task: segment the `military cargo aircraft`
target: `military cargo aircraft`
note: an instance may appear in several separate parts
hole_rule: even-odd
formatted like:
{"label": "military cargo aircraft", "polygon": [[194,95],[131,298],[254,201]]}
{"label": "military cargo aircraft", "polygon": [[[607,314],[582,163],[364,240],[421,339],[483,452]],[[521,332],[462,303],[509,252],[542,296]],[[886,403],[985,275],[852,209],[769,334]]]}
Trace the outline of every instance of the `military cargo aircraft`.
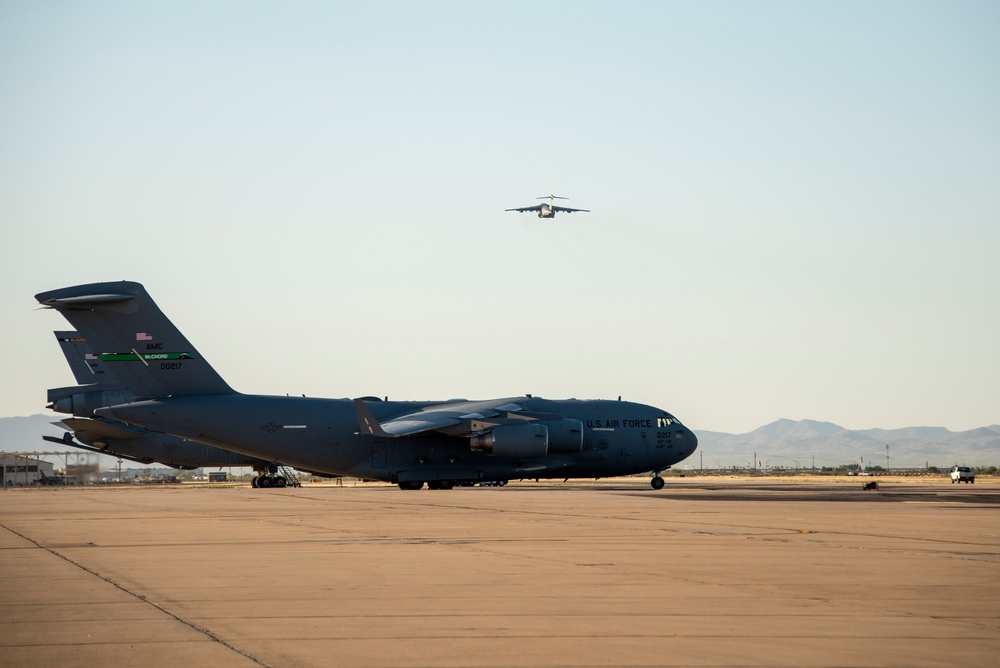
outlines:
{"label": "military cargo aircraft", "polygon": [[539,218],[553,218],[557,212],[563,212],[567,213],[578,212],[589,212],[589,210],[562,207],[554,205],[554,199],[567,199],[569,198],[551,195],[539,197],[536,199],[548,199],[550,202],[527,207],[508,209],[504,211],[528,212],[535,211]]}
{"label": "military cargo aircraft", "polygon": [[101,407],[135,401],[135,396],[109,370],[109,364],[93,353],[85,338],[76,331],[55,331],[55,336],[79,386],[49,389],[48,394],[49,410],[74,415],[59,422],[70,430],[61,438],[42,436],[44,440],[145,464],[160,463],[173,468],[191,470],[203,467],[252,467],[258,474],[252,481],[253,487],[283,487],[289,482],[288,475],[280,475],[275,464],[261,459],[129,425],[118,421],[95,417],[93,411]]}
{"label": "military cargo aircraft", "polygon": [[409,490],[450,488],[456,485],[526,478],[599,478],[653,472],[652,486],[659,490],[665,483],[659,473],[693,454],[698,438],[669,412],[651,406],[619,400],[548,400],[531,396],[469,401],[389,401],[371,397],[336,399],[241,394],[233,390],[168,319],[140,283],[122,281],[74,286],[36,294],[37,302],[60,312],[87,340],[136,399],[95,409],[95,415],[308,471],[381,480]]}

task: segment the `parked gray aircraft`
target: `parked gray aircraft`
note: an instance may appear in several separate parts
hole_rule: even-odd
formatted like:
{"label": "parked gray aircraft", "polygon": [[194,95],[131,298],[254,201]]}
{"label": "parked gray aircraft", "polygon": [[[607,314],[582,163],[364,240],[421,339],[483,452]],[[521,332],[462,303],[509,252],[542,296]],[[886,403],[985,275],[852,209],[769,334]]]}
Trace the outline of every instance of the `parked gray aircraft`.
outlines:
{"label": "parked gray aircraft", "polygon": [[539,218],[553,218],[557,212],[563,212],[567,213],[578,212],[589,212],[589,210],[562,207],[554,205],[554,199],[567,199],[569,198],[551,195],[539,197],[536,199],[548,199],[549,203],[544,203],[534,206],[510,209],[504,211],[529,212],[536,211]]}
{"label": "parked gray aircraft", "polygon": [[99,356],[95,355],[84,337],[75,331],[55,331],[55,336],[79,386],[49,389],[47,407],[56,412],[70,414],[74,417],[61,420],[61,424],[71,430],[61,438],[42,436],[44,440],[146,464],[157,462],[173,468],[191,470],[202,467],[230,466],[251,467],[259,474],[251,481],[254,487],[284,486],[288,481],[284,475],[277,475],[277,465],[261,459],[129,425],[118,421],[95,417],[93,411],[99,407],[135,401],[135,395],[121,384]]}
{"label": "parked gray aircraft", "polygon": [[240,394],[232,389],[164,315],[140,283],[116,282],[75,286],[36,294],[38,302],[59,311],[91,344],[125,386],[137,396],[136,400],[97,408],[96,415],[305,470],[395,482],[401,489],[449,488],[457,484],[528,478],[610,477],[653,471],[652,487],[664,487],[659,473],[694,453],[698,439],[671,414],[659,408],[620,400],[547,400],[530,396],[475,401],[415,402],[383,401],[369,396],[352,400]]}

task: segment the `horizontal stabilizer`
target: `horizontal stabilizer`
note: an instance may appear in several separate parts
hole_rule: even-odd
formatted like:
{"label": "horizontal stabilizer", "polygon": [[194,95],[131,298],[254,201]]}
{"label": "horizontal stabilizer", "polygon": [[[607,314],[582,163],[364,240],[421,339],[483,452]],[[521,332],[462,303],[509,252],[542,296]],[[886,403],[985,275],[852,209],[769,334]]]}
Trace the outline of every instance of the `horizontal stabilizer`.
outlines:
{"label": "horizontal stabilizer", "polygon": [[90,442],[107,439],[132,440],[144,439],[148,437],[145,431],[138,428],[133,428],[85,418],[64,418],[61,423],[78,434],[80,439]]}

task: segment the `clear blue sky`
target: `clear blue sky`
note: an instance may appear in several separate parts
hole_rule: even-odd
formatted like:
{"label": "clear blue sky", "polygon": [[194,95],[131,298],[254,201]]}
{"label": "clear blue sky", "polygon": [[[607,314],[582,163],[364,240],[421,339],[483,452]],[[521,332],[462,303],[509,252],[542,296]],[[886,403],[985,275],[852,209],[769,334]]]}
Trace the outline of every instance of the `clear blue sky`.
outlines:
{"label": "clear blue sky", "polygon": [[[5,2],[0,5],[0,295],[6,363],[0,379],[0,417],[44,413],[45,389],[74,383],[50,331],[67,326],[56,313],[35,311],[34,293],[80,282],[139,280],[209,360],[239,391],[336,397],[376,394],[398,399],[479,398],[531,393],[552,398],[624,398],[665,407],[695,429],[742,432],[779,418],[828,420],[850,428],[938,425],[958,430],[1000,422],[1000,9],[996,2],[529,2],[521,3]],[[592,211],[549,220],[503,211],[550,192]]]}

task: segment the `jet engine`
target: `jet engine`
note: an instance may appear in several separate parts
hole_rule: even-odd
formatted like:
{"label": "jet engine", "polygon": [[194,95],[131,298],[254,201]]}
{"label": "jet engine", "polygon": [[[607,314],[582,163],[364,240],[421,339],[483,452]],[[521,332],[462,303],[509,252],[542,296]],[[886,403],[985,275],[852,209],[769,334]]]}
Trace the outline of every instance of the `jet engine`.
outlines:
{"label": "jet engine", "polygon": [[499,425],[481,434],[470,436],[470,448],[475,451],[481,451],[497,457],[522,458],[534,458],[547,456],[549,442],[549,433],[546,426],[538,423],[530,423],[521,425]]}
{"label": "jet engine", "polygon": [[552,453],[563,453],[568,454],[577,453],[582,450],[583,436],[583,426],[581,421],[573,419],[564,418],[553,420],[546,420],[539,422],[548,429],[548,451]]}

